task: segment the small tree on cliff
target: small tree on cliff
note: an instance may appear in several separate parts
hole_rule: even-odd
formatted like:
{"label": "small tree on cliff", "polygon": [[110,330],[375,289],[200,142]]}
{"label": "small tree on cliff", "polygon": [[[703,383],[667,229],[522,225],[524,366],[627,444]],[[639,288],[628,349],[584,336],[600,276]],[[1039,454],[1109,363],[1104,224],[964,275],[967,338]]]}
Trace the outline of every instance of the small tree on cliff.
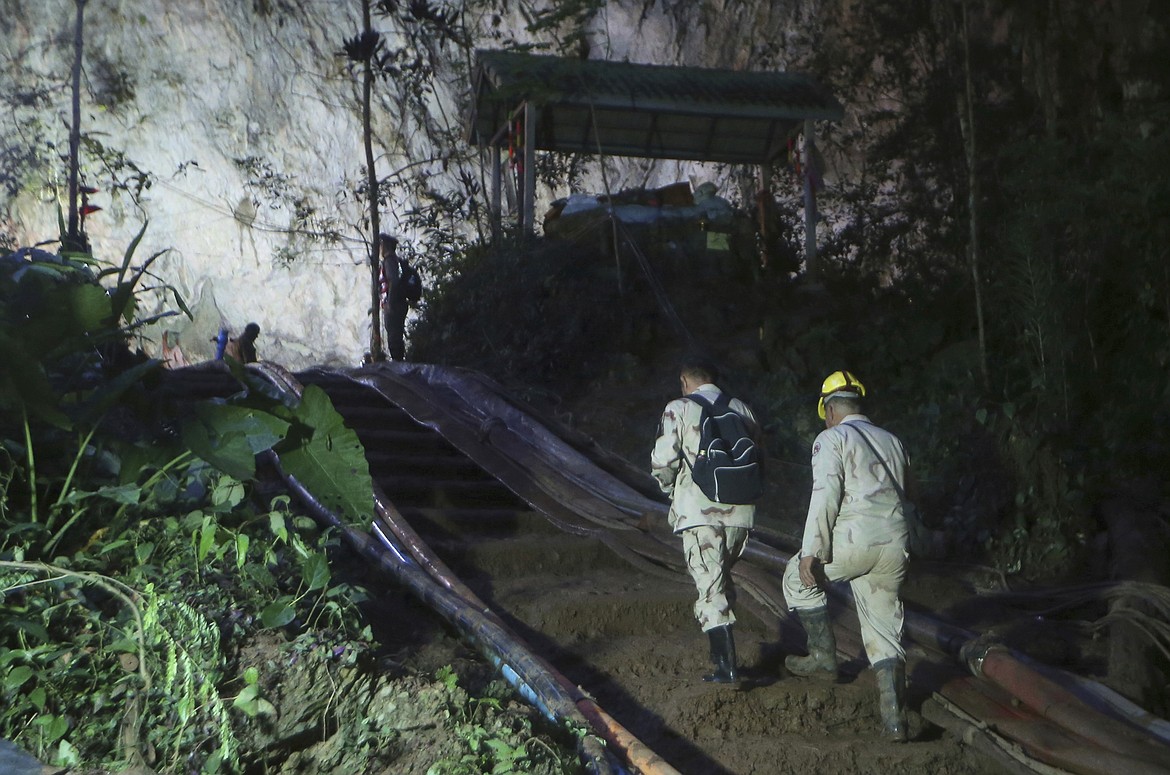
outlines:
{"label": "small tree on cliff", "polygon": [[371,0],[361,0],[363,29],[358,35],[345,41],[343,54],[353,67],[360,67],[362,79],[362,91],[361,102],[367,197],[369,205],[369,264],[371,276],[371,300],[370,304],[371,332],[369,359],[374,362],[383,361],[387,358],[382,346],[380,306],[380,248],[378,236],[380,232],[379,199],[378,182],[373,151],[373,138],[371,128],[371,100],[376,71],[384,60],[385,55],[383,37],[371,27]]}
{"label": "small tree on cliff", "polygon": [[[362,32],[344,42],[343,55],[354,69],[361,72],[361,105],[365,167],[362,193],[368,204],[369,245],[371,288],[371,340],[369,358],[374,361],[386,360],[382,347],[380,297],[380,249],[378,236],[381,231],[380,211],[390,199],[386,181],[394,179],[400,184],[407,180],[403,173],[410,168],[417,171],[411,199],[418,202],[437,202],[444,211],[459,210],[453,221],[467,221],[471,214],[464,211],[470,195],[437,194],[427,166],[431,161],[451,165],[459,130],[444,120],[437,122],[428,115],[430,99],[434,94],[435,59],[427,44],[432,43],[440,46],[452,40],[465,51],[471,50],[468,36],[454,17],[422,0],[404,6],[395,0],[361,0]],[[374,88],[379,79],[394,82],[401,126],[417,123],[438,150],[434,159],[410,159],[402,169],[380,179],[376,168],[372,120]],[[402,34],[404,44],[392,49],[386,46],[386,37],[371,26],[373,12],[391,20]],[[415,205],[406,215],[433,232],[435,222],[424,205]],[[469,174],[461,174],[464,188],[473,188],[474,184]]]}
{"label": "small tree on cliff", "polygon": [[82,226],[82,214],[78,203],[81,192],[79,181],[79,154],[81,138],[80,117],[80,87],[84,38],[84,10],[87,0],[75,0],[74,55],[71,83],[71,105],[72,109],[69,142],[68,171],[68,201],[67,224],[65,232],[62,236],[62,252],[90,253],[90,247]]}

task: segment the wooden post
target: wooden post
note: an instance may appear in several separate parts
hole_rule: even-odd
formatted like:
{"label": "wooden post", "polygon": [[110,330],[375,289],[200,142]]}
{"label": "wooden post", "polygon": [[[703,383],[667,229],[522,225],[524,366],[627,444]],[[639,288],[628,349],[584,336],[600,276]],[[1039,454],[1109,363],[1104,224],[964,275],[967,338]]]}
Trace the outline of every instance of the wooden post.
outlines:
{"label": "wooden post", "polygon": [[500,145],[494,143],[490,146],[491,174],[490,226],[493,241],[498,240],[501,224],[501,195],[502,157]]}
{"label": "wooden post", "polygon": [[770,188],[771,164],[766,162],[760,165],[757,197],[757,220],[759,235],[759,267],[764,269],[768,266],[770,258],[769,251],[769,242],[772,236],[769,230],[769,215],[771,211],[771,197]]}
{"label": "wooden post", "polygon": [[525,130],[523,156],[524,162],[523,190],[522,230],[527,234],[531,234],[534,230],[535,218],[534,214],[535,206],[535,149],[536,123],[537,119],[535,106],[527,100],[524,111],[525,121]]}
{"label": "wooden post", "polygon": [[803,186],[805,230],[805,249],[806,273],[809,280],[815,282],[819,280],[819,267],[817,256],[816,224],[818,219],[811,171],[814,152],[814,121],[806,119],[804,123]]}
{"label": "wooden post", "polygon": [[90,253],[88,242],[83,233],[78,209],[79,179],[80,123],[81,119],[80,94],[84,33],[84,8],[87,0],[75,0],[76,9],[74,35],[74,60],[72,64],[72,118],[69,135],[68,206],[66,233],[62,235],[61,250]]}

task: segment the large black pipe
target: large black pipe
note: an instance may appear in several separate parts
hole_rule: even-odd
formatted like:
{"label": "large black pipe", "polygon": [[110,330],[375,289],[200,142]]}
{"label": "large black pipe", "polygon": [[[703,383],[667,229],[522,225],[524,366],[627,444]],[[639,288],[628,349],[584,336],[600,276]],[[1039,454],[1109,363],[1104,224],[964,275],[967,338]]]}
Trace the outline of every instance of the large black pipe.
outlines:
{"label": "large black pipe", "polygon": [[381,569],[387,572],[467,637],[525,699],[555,724],[568,724],[579,732],[577,746],[580,759],[591,775],[623,775],[627,772],[611,755],[602,740],[592,733],[572,698],[565,693],[559,681],[524,650],[515,648],[510,634],[497,623],[477,610],[461,597],[435,581],[384,533],[381,544],[368,533],[354,529],[321,503],[293,476],[284,471],[277,456],[269,451],[266,456],[290,488],[318,520],[339,530],[353,548]]}

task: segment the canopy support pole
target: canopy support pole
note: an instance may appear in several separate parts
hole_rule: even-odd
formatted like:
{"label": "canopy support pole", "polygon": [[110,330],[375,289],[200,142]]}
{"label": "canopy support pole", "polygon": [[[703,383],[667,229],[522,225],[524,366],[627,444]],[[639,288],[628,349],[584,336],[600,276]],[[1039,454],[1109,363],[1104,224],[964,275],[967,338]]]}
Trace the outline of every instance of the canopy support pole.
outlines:
{"label": "canopy support pole", "polygon": [[534,230],[535,192],[535,161],[536,123],[537,119],[535,107],[529,99],[524,106],[524,140],[523,157],[524,161],[523,180],[522,231],[527,234],[531,234]]}
{"label": "canopy support pole", "polygon": [[803,188],[805,231],[805,250],[806,272],[808,279],[813,282],[819,281],[819,264],[817,253],[816,225],[818,218],[813,181],[814,173],[813,161],[815,144],[814,139],[814,121],[807,119],[804,122],[804,161]]}
{"label": "canopy support pole", "polygon": [[491,170],[491,185],[490,224],[493,241],[498,239],[501,227],[501,220],[502,158],[501,149],[498,144],[494,143],[490,146]]}

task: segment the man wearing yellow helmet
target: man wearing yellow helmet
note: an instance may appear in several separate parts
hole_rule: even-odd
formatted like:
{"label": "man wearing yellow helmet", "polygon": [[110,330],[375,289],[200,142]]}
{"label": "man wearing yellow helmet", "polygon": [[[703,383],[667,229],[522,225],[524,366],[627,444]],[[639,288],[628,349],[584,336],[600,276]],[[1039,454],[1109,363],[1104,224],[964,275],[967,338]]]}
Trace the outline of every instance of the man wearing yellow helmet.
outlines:
{"label": "man wearing yellow helmet", "polygon": [[784,665],[798,676],[837,675],[836,645],[822,582],[848,580],[851,585],[861,626],[862,639],[879,687],[879,704],[885,737],[899,742],[908,738],[904,705],[905,655],[901,642],[904,615],[899,592],[907,569],[907,527],[903,506],[909,460],[899,438],[873,424],[860,410],[866,388],[848,371],[836,371],[824,381],[817,410],[827,428],[817,436],[812,448],[813,485],[800,554],[788,564],[782,584],[789,607],[796,612],[808,635],[808,657],[788,656]]}

